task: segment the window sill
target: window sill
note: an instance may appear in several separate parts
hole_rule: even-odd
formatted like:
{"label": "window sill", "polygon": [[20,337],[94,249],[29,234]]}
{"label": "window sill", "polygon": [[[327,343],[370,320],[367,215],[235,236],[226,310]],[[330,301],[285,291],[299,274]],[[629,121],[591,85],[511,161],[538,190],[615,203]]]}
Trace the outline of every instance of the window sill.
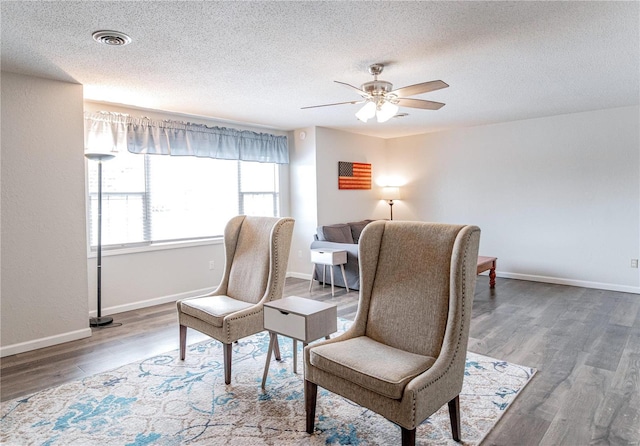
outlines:
{"label": "window sill", "polygon": [[[144,245],[128,247],[107,249],[103,247],[102,252],[102,257],[116,256],[157,251],[160,251],[210,245],[218,245],[223,243],[223,237],[216,237],[212,238],[184,241],[153,243],[148,245]],[[97,252],[95,251],[88,251],[88,258],[97,258]]]}

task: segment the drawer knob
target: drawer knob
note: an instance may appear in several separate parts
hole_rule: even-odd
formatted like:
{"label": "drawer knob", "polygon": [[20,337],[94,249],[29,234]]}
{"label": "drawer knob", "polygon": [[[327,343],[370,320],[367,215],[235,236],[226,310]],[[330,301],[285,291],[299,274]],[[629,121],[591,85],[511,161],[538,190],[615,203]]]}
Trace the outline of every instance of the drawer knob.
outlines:
{"label": "drawer knob", "polygon": [[281,314],[286,315],[287,315],[289,314],[290,313],[282,310],[279,310]]}

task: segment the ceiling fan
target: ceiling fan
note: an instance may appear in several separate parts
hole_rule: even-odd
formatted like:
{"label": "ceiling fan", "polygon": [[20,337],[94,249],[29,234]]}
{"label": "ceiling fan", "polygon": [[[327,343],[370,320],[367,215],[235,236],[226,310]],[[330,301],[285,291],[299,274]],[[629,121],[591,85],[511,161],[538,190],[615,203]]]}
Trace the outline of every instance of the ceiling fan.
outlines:
{"label": "ceiling fan", "polygon": [[302,109],[341,105],[366,103],[355,115],[358,119],[366,123],[368,119],[376,116],[378,122],[385,122],[392,118],[399,111],[399,106],[432,110],[437,110],[446,104],[442,103],[406,97],[449,87],[449,85],[441,80],[430,81],[404,87],[393,90],[393,85],[389,82],[382,80],[377,80],[384,68],[384,64],[378,63],[369,66],[369,73],[374,76],[374,80],[363,84],[361,88],[339,81],[333,81],[356,91],[364,99],[357,101],[351,101],[304,107]]}

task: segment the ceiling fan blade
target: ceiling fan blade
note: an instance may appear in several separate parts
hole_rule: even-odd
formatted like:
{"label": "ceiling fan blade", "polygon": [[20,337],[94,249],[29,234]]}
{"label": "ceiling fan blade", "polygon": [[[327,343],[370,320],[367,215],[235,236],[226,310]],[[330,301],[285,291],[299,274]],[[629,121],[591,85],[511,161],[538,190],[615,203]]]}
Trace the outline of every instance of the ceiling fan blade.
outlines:
{"label": "ceiling fan blade", "polygon": [[340,105],[351,104],[357,104],[365,102],[364,100],[359,100],[361,101],[352,101],[336,103],[326,104],[313,106],[301,107],[301,109],[306,109],[323,107]]}
{"label": "ceiling fan blade", "polygon": [[436,80],[434,81],[426,82],[404,87],[391,91],[390,94],[393,94],[399,97],[405,97],[424,93],[429,92],[448,87],[448,84],[440,80]]}
{"label": "ceiling fan blade", "polygon": [[397,101],[397,105],[405,107],[417,108],[424,109],[433,110],[437,110],[446,105],[443,103],[431,101],[409,98],[398,98]]}
{"label": "ceiling fan blade", "polygon": [[334,82],[342,85],[355,90],[357,91],[357,93],[366,98],[369,97],[368,93],[367,93],[359,88],[356,87],[347,83],[339,81],[334,81]]}

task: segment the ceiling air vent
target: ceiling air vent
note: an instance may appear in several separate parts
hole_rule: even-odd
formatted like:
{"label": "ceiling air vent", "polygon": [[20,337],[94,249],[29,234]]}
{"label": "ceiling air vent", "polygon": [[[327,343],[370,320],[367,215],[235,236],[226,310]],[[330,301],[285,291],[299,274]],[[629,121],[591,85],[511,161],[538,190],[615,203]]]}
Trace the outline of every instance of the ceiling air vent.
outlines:
{"label": "ceiling air vent", "polygon": [[117,31],[105,30],[100,30],[102,31],[97,31],[92,34],[93,39],[98,42],[106,45],[113,46],[123,46],[131,43],[131,38],[127,35],[123,33]]}

